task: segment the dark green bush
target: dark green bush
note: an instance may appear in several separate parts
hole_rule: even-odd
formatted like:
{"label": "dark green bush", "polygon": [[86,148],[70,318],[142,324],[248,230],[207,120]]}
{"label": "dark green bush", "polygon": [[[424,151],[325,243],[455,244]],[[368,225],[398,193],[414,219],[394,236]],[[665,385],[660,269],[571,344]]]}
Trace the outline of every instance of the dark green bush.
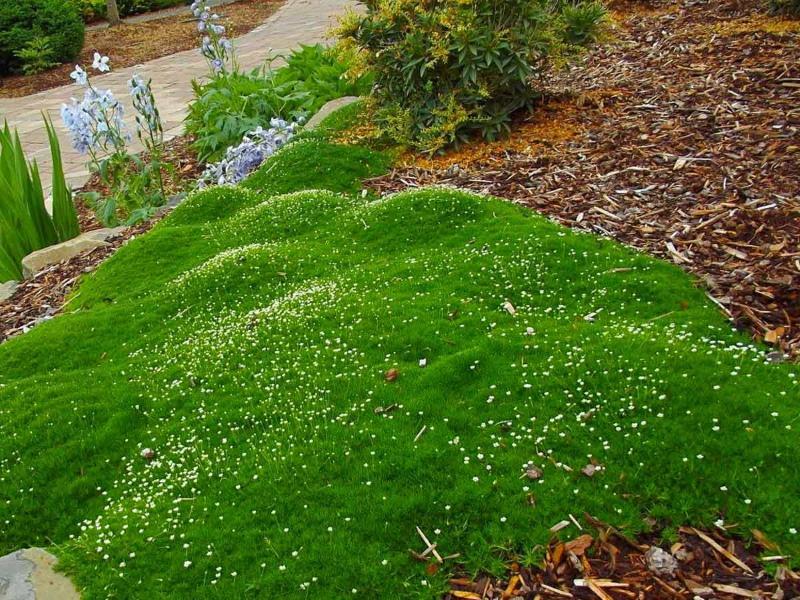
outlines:
{"label": "dark green bush", "polygon": [[368,75],[351,80],[344,77],[351,65],[348,57],[322,46],[304,46],[287,57],[287,65],[276,70],[257,70],[250,73],[232,73],[218,76],[204,85],[194,83],[195,99],[190,106],[186,122],[186,131],[195,136],[194,147],[201,161],[213,161],[220,158],[228,147],[239,143],[243,135],[259,126],[267,128],[272,117],[279,117],[289,120],[310,116],[329,100],[350,95],[363,95],[369,92],[372,80]]}
{"label": "dark green bush", "polygon": [[555,65],[578,50],[579,46],[595,41],[606,15],[600,3],[581,0],[366,0],[367,15],[352,13],[342,21],[340,32],[343,42],[360,49],[364,68],[374,72],[376,78],[377,124],[392,140],[429,152],[463,141],[476,131],[488,139],[494,139],[506,131],[513,112],[531,107],[540,94],[536,84]]}
{"label": "dark green bush", "polygon": [[770,0],[770,5],[771,9],[774,13],[786,15],[800,18],[800,0]]}
{"label": "dark green bush", "polygon": [[[157,10],[183,4],[187,4],[186,0],[117,0],[118,8],[121,17]],[[106,15],[106,0],[74,0],[77,4],[86,22],[91,22],[104,19]]]}
{"label": "dark green bush", "polygon": [[0,74],[7,74],[21,69],[23,65],[22,60],[16,54],[21,50],[30,47],[31,42],[37,38],[44,39],[52,53],[52,60],[60,62],[72,61],[79,53],[84,42],[84,23],[76,4],[62,0],[14,0],[0,3]]}

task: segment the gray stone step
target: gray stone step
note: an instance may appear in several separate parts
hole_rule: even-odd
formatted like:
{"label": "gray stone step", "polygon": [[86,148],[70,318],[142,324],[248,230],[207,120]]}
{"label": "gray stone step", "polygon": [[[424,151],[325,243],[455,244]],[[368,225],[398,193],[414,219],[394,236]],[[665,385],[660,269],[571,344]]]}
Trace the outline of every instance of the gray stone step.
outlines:
{"label": "gray stone step", "polygon": [[14,552],[0,558],[0,600],[80,600],[80,595],[70,580],[62,574],[56,572],[54,568],[57,563],[57,558],[48,552],[40,548],[31,548]]}

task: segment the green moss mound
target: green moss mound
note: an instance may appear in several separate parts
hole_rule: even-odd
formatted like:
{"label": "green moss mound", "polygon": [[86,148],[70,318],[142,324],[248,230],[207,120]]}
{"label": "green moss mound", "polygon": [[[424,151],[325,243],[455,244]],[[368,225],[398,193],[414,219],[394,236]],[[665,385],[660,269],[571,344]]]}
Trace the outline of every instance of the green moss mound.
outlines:
{"label": "green moss mound", "polygon": [[[721,517],[743,535],[757,527],[790,554],[798,552],[800,482],[795,474],[800,455],[794,432],[800,412],[799,367],[765,364],[762,351],[735,333],[681,270],[594,236],[577,234],[506,202],[449,189],[421,189],[377,200],[360,195],[357,180],[386,158],[368,150],[317,142],[287,146],[241,189],[221,188],[196,194],[147,235],[131,242],[85,281],[71,303],[72,311],[0,347],[0,550],[54,542],[62,563],[90,598],[248,598],[280,593],[284,597],[434,598],[446,583],[451,563],[431,577],[407,550],[421,549],[415,526],[426,532],[443,555],[459,553],[466,569],[502,571],[504,557],[534,562],[554,523],[585,512],[634,534],[647,528],[646,517],[668,528],[687,523],[707,526]],[[591,460],[602,467],[592,478],[580,474]],[[531,463],[544,473],[537,481],[523,476]],[[579,531],[569,527],[558,535],[572,539]],[[397,368],[395,382],[384,375]]]}

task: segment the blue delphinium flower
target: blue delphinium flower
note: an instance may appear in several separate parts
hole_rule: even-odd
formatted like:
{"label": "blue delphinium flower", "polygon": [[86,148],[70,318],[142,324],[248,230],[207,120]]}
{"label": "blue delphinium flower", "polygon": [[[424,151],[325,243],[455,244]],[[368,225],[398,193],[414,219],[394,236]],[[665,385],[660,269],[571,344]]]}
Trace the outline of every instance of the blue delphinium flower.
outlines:
{"label": "blue delphinium flower", "polygon": [[80,103],[73,97],[70,104],[62,104],[61,111],[61,117],[66,127],[71,134],[73,148],[81,154],[85,154],[89,151],[93,144],[93,137],[92,119],[90,115],[83,110],[82,103]]}
{"label": "blue delphinium flower", "polygon": [[163,127],[155,102],[155,98],[151,86],[151,80],[145,81],[138,74],[134,74],[128,82],[128,86],[133,105],[136,112],[137,132],[144,145],[152,152],[151,146],[160,144],[162,139]]}
{"label": "blue delphinium flower", "polygon": [[78,85],[83,86],[87,84],[88,80],[88,76],[86,72],[78,65],[76,65],[70,76],[75,82]]}
{"label": "blue delphinium flower", "polygon": [[[163,126],[156,105],[150,83],[135,73],[127,83],[134,110],[138,136],[149,155],[149,163],[145,168],[139,159],[134,159],[129,152],[128,142],[132,139],[124,121],[124,107],[109,89],[99,90],[93,86],[86,72],[78,64],[70,77],[85,88],[83,100],[73,99],[61,107],[62,120],[72,139],[72,144],[77,152],[90,155],[89,165],[110,191],[109,196],[96,202],[95,209],[105,224],[117,222],[119,206],[128,213],[131,219],[139,219],[143,208],[148,215],[151,207],[156,206],[166,198],[163,174]],[[110,71],[109,58],[95,52],[92,67],[99,72]],[[132,187],[128,185],[132,177],[138,183]]]}
{"label": "blue delphinium flower", "polygon": [[224,74],[230,70],[236,70],[236,61],[232,42],[225,37],[226,27],[216,22],[220,20],[220,15],[213,13],[205,0],[196,0],[190,7],[193,15],[197,18],[198,31],[203,35],[200,46],[201,53],[208,61],[211,72],[215,76]]}
{"label": "blue delphinium flower", "polygon": [[298,123],[291,123],[279,118],[273,118],[270,122],[270,128],[266,130],[260,126],[244,136],[241,143],[228,149],[224,159],[219,162],[208,166],[198,182],[199,187],[203,188],[211,185],[233,185],[239,183],[255,170],[270,156],[294,137],[298,127]]}

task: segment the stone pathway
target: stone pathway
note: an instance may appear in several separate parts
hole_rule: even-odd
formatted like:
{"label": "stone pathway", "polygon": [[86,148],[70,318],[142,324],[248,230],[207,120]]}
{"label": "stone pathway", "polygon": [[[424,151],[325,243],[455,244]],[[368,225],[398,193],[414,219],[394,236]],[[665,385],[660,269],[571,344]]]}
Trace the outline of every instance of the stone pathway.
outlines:
{"label": "stone pathway", "polygon": [[[271,53],[282,53],[302,43],[313,44],[324,40],[327,32],[335,22],[335,17],[354,4],[353,0],[288,0],[285,4],[263,24],[235,41],[239,63],[243,69],[249,70],[263,63]],[[10,126],[17,128],[27,155],[38,162],[46,194],[49,192],[52,168],[46,134],[41,114],[44,110],[53,120],[59,134],[67,179],[73,187],[80,187],[87,179],[86,158],[73,150],[67,134],[61,125],[60,105],[83,92],[74,84],[19,98],[0,99],[0,122],[7,120]],[[101,89],[110,88],[116,96],[124,101],[129,124],[133,131],[132,111],[128,101],[127,82],[134,72],[152,79],[155,96],[164,123],[165,137],[170,139],[181,134],[187,105],[192,99],[191,81],[207,74],[207,63],[197,50],[189,50],[93,78],[94,85]],[[135,150],[140,149],[137,142],[131,146]]]}

